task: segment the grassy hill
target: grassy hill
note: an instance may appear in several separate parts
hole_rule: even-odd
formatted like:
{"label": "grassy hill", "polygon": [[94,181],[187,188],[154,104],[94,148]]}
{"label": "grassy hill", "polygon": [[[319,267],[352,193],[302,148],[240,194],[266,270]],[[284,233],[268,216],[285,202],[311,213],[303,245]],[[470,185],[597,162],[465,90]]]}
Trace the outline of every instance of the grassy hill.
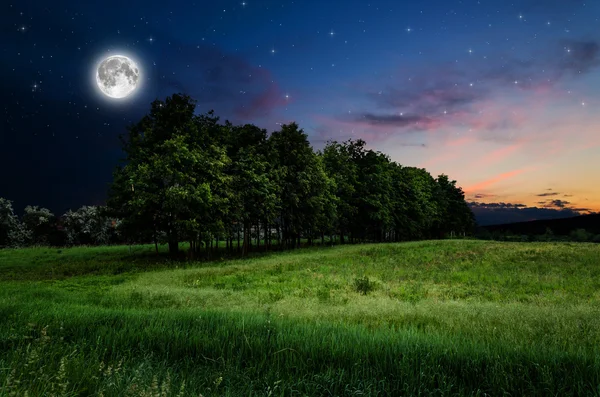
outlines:
{"label": "grassy hill", "polygon": [[350,395],[600,395],[600,245],[570,243],[516,243],[456,240],[393,244],[361,245],[300,250],[237,260],[197,263],[177,263],[152,256],[152,246],[138,246],[130,253],[128,247],[75,248],[59,250],[42,248],[0,251],[0,395],[99,395],[287,396]]}

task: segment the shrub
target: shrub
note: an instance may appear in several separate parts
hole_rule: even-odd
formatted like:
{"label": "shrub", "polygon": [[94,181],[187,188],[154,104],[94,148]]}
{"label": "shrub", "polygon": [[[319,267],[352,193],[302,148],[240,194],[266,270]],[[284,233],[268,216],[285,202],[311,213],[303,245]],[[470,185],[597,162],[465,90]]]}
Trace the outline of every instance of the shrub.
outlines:
{"label": "shrub", "polygon": [[591,240],[592,235],[589,233],[584,229],[575,229],[577,230],[573,230],[570,234],[570,237],[574,240],[580,242],[588,241]]}
{"label": "shrub", "polygon": [[27,245],[31,238],[31,234],[27,229],[23,223],[19,221],[18,217],[14,213],[11,201],[0,197],[0,247],[19,247]]}
{"label": "shrub", "polygon": [[362,277],[364,278],[355,278],[354,281],[354,286],[355,290],[363,295],[367,295],[368,292],[373,290],[375,285],[371,282],[367,276]]}

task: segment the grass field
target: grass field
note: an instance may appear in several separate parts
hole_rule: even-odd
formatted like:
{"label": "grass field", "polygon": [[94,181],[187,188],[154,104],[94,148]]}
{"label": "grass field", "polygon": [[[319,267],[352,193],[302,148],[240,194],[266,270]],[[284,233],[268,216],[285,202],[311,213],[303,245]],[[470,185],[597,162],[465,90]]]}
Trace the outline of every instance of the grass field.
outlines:
{"label": "grass field", "polygon": [[152,255],[153,246],[113,247],[58,249],[40,248],[0,251],[0,396],[44,395],[163,396],[339,396],[463,395],[484,396],[585,395],[600,396],[600,244],[557,243],[512,243],[460,240],[317,248],[213,262],[172,262]]}

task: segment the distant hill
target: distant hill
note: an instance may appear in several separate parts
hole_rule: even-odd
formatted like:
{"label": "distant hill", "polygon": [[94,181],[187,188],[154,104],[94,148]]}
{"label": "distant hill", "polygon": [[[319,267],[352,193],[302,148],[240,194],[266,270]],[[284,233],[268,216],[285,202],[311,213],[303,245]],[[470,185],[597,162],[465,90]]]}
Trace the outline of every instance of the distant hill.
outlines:
{"label": "distant hill", "polygon": [[545,234],[546,228],[550,228],[555,235],[567,235],[572,231],[578,229],[584,229],[589,232],[596,234],[600,234],[600,214],[593,214],[591,215],[585,215],[567,218],[542,220],[493,225],[486,225],[480,227],[491,232],[497,231],[510,232],[516,234],[538,235]]}

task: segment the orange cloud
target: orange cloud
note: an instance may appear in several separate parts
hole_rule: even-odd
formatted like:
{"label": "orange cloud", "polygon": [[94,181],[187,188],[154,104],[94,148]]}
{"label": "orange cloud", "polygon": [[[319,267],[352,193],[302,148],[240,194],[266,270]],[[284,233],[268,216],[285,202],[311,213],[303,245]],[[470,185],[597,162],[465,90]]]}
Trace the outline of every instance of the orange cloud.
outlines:
{"label": "orange cloud", "polygon": [[526,171],[526,169],[519,169],[501,174],[494,177],[485,181],[469,186],[462,190],[466,193],[473,193],[476,191],[484,189],[492,185],[520,174]]}

